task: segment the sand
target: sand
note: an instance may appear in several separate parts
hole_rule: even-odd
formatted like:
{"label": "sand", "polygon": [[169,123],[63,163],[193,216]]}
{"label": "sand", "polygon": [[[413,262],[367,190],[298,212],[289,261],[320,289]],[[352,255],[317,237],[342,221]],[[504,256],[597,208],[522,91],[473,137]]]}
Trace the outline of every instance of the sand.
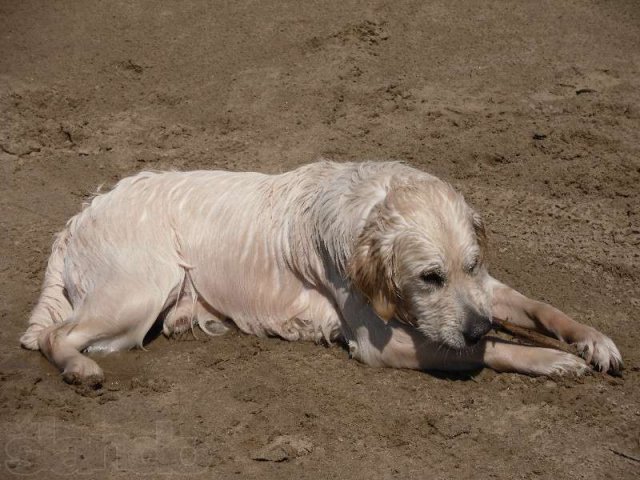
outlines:
{"label": "sand", "polygon": [[[229,2],[105,2],[87,0],[80,2],[0,1],[0,308],[0,477],[55,478],[84,475],[94,478],[226,478],[631,479],[640,476],[640,119],[640,7],[633,1],[519,2],[515,1]],[[473,377],[369,368],[350,360],[343,349],[232,334],[219,338],[156,339],[143,351],[126,352],[99,360],[108,377],[100,391],[67,386],[41,354],[20,349],[18,339],[37,298],[53,236],[101,184],[107,188],[123,177],[145,169],[224,169],[281,172],[321,157],[339,160],[400,159],[452,182],[483,215],[489,229],[491,273],[531,296],[542,299],[612,336],[628,365],[622,378],[594,374],[579,380],[536,378],[483,371]]]}

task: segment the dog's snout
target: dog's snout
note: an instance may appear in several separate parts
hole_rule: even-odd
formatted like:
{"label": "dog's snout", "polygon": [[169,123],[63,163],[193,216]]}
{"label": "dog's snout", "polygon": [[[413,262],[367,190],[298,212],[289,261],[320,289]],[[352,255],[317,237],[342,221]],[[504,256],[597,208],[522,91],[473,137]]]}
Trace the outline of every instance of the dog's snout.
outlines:
{"label": "dog's snout", "polygon": [[462,333],[466,341],[471,344],[477,343],[485,334],[489,332],[492,326],[490,317],[481,314],[474,309],[468,309],[463,324]]}

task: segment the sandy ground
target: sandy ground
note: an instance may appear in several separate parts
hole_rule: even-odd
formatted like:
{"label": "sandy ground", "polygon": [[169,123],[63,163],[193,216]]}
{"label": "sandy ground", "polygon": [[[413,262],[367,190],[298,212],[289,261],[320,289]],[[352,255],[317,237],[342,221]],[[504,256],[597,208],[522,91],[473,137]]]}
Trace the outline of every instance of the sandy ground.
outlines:
{"label": "sandy ground", "polygon": [[[0,317],[0,476],[122,478],[316,478],[443,478],[628,479],[640,477],[640,185],[640,8],[635,1],[518,2],[514,1],[315,2],[279,1],[82,2],[1,0],[0,5]],[[532,378],[484,371],[472,378],[450,378],[418,372],[371,369],[349,360],[342,349],[231,334],[222,338],[157,339],[144,351],[127,352],[100,360],[109,377],[102,390],[92,391],[68,386],[39,354],[22,350],[17,341],[37,297],[53,235],[94,190],[140,170],[216,168],[281,172],[321,156],[337,159],[401,159],[453,182],[483,214],[489,226],[493,273],[528,294],[552,302],[575,317],[613,336],[628,364],[623,378],[595,375],[580,380]]]}

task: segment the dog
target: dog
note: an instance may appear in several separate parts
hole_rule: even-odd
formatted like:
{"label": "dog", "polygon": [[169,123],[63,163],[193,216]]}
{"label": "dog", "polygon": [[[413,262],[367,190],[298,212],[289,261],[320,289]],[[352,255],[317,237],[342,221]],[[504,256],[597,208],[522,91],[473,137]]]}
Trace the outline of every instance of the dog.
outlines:
{"label": "dog", "polygon": [[[104,380],[103,370],[85,352],[111,352],[140,347],[153,324],[162,321],[164,335],[171,336],[197,326],[210,335],[224,334],[231,322],[246,334],[330,343],[342,341],[352,357],[370,366],[427,370],[460,371],[483,368],[534,375],[583,374],[593,368],[614,373],[623,367],[622,357],[611,339],[591,327],[577,322],[552,306],[528,298],[492,277],[487,271],[485,230],[481,218],[447,182],[399,162],[336,163],[322,160],[279,175],[219,171],[145,172],[121,180],[110,192],[95,196],[55,239],[40,296],[20,343],[27,349],[39,350],[60,370],[66,382],[98,384]],[[579,346],[582,358],[558,350],[515,344],[487,336],[494,315]]]}

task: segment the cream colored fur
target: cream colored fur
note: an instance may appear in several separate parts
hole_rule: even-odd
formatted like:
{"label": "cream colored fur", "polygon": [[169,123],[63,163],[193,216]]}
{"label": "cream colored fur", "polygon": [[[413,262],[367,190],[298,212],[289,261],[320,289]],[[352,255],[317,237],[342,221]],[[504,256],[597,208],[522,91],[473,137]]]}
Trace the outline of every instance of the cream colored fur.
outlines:
{"label": "cream colored fur", "polygon": [[486,269],[484,231],[480,218],[452,187],[432,176],[396,162],[334,163],[325,160],[279,175],[214,171],[143,173],[121,180],[111,192],[96,196],[82,212],[72,218],[56,239],[45,276],[42,294],[21,340],[23,347],[41,350],[62,372],[67,381],[101,382],[103,373],[96,363],[80,351],[114,351],[140,346],[153,323],[162,318],[167,336],[198,324],[210,334],[224,333],[229,318],[244,333],[263,336],[278,336],[288,340],[343,341],[354,357],[370,365],[406,368],[456,370],[487,366],[500,370],[534,374],[583,373],[588,364],[577,357],[544,349],[512,345],[479,337],[489,328],[492,311],[584,347],[586,360],[605,370],[621,368],[621,356],[611,340],[590,327],[579,324],[552,307],[530,300],[493,279]]}

